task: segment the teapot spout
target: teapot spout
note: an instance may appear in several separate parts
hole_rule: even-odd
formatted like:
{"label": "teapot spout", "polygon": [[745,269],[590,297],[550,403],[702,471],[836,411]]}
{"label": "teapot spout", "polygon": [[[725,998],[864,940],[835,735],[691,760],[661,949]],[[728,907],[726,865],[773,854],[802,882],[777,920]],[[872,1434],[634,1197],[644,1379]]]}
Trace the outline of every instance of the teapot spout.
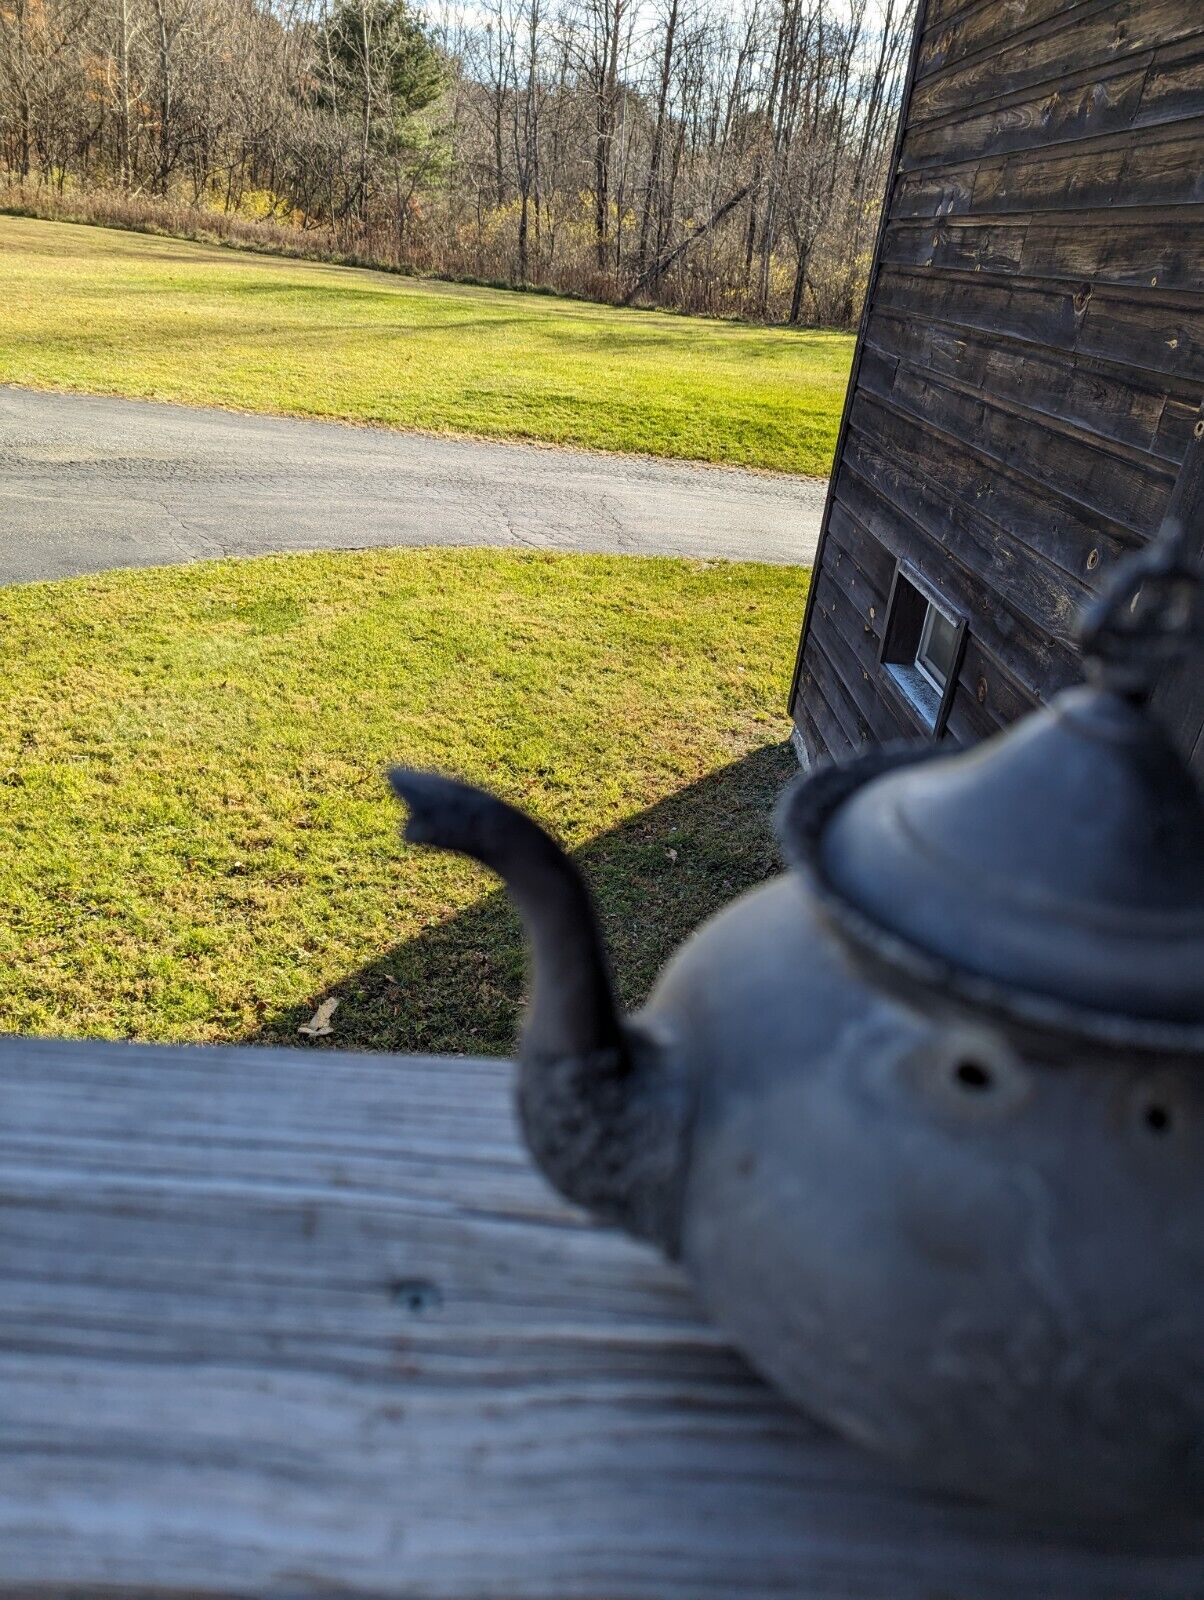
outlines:
{"label": "teapot spout", "polygon": [[620,1017],[608,961],[590,895],[578,869],[557,843],[526,815],[485,791],[436,773],[399,768],[388,772],[390,784],[410,810],[404,834],[406,841],[456,851],[480,862],[501,876],[522,917],[532,956],[531,992],[521,1037],[518,1109],[527,1144],[545,1175],[568,1199],[677,1255],[685,1097],[667,1052],[640,1027]]}

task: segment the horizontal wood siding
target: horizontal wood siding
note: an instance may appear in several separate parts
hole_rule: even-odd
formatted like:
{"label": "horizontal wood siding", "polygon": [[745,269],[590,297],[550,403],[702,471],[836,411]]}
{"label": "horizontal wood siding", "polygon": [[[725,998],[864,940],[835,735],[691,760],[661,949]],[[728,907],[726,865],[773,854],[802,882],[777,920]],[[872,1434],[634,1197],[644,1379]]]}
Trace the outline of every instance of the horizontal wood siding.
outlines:
{"label": "horizontal wood siding", "polygon": [[[902,130],[862,327],[802,644],[792,711],[812,757],[840,756],[854,745],[921,731],[876,662],[895,560],[906,560],[968,618],[968,639],[945,736],[961,743],[987,736],[1077,677],[1076,614],[1117,562],[1157,530],[1204,396],[1204,0],[929,0],[921,9]],[[1181,681],[1158,700],[1204,771],[1204,689]]]}

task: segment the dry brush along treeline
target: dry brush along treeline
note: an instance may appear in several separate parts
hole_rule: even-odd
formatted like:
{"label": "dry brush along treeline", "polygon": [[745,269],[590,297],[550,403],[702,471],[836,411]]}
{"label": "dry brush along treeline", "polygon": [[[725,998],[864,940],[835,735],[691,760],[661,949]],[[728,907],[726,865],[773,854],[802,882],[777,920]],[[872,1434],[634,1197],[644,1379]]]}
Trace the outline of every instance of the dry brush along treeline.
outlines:
{"label": "dry brush along treeline", "polygon": [[643,301],[704,313],[843,326],[854,320],[864,283],[894,127],[914,0],[483,0],[423,17],[401,0],[0,0],[0,146],[9,208],[193,233],[204,230],[235,242],[455,276],[552,287],[602,299]]}

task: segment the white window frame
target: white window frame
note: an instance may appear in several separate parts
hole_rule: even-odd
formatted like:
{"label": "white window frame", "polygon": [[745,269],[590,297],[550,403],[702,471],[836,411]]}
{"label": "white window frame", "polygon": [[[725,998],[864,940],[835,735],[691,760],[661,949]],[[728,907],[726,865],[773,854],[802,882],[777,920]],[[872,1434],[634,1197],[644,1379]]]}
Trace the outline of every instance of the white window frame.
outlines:
{"label": "white window frame", "polygon": [[929,598],[920,638],[915,657],[915,667],[939,694],[944,695],[948,682],[948,674],[943,675],[930,659],[928,653],[934,626],[938,619],[956,629],[958,624]]}

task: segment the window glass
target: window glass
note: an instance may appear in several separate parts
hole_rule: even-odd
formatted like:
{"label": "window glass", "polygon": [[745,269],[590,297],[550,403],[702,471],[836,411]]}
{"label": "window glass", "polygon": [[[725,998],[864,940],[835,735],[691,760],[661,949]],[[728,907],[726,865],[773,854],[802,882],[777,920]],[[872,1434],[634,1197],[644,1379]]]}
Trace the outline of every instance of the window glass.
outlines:
{"label": "window glass", "polygon": [[917,664],[923,669],[943,688],[952,673],[958,637],[957,625],[934,606],[929,604],[920,644],[916,658]]}

